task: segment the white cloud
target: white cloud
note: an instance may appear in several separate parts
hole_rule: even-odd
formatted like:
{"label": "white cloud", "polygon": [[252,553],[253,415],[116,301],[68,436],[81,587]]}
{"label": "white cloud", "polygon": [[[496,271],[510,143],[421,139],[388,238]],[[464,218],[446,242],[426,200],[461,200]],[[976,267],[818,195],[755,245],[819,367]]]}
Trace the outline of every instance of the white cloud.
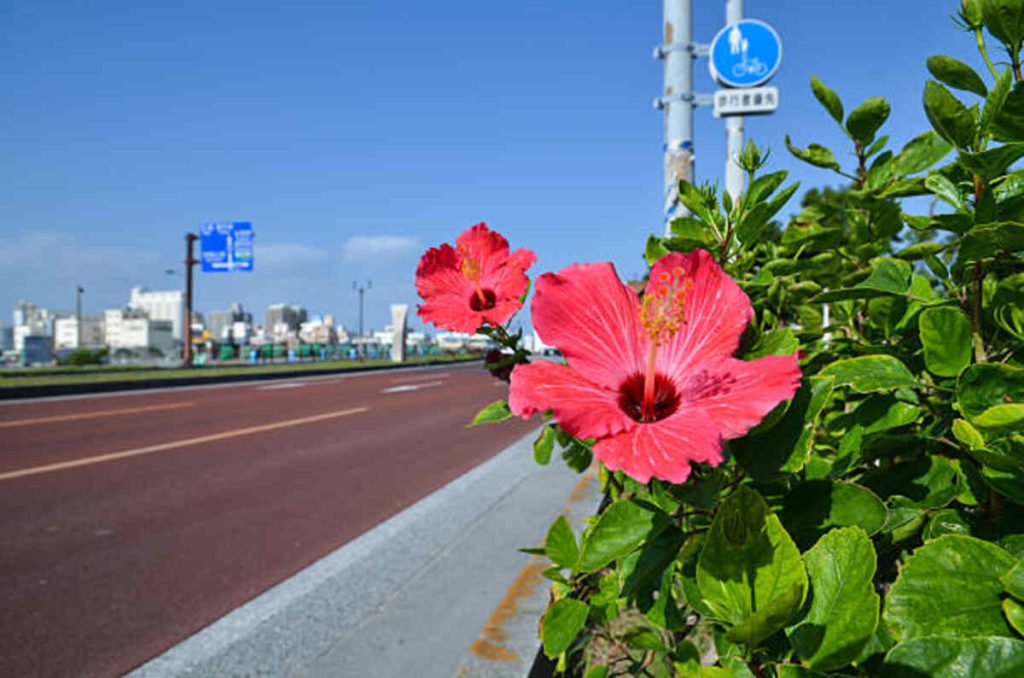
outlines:
{"label": "white cloud", "polygon": [[397,258],[418,252],[419,242],[417,238],[410,236],[382,235],[375,236],[352,236],[344,244],[342,248],[342,257],[344,261],[352,263],[359,262],[364,262],[369,259]]}

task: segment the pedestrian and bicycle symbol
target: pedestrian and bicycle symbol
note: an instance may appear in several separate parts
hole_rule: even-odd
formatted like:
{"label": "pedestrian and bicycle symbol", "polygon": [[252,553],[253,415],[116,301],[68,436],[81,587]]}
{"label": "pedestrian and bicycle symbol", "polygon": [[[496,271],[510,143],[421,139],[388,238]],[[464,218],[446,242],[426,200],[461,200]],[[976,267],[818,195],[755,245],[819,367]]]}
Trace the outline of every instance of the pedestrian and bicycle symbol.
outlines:
{"label": "pedestrian and bicycle symbol", "polygon": [[715,37],[711,45],[709,62],[712,77],[721,84],[728,87],[741,88],[755,87],[769,81],[778,69],[781,62],[782,51],[781,42],[777,33],[771,26],[761,21],[748,19],[733,23],[722,29]]}

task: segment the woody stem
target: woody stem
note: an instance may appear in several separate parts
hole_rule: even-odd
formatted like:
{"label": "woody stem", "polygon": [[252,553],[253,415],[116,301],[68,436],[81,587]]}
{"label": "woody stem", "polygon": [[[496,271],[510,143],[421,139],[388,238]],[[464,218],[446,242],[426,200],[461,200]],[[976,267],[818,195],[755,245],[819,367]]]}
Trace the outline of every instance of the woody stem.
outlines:
{"label": "woody stem", "polygon": [[655,406],[655,371],[657,351],[657,343],[654,339],[650,339],[646,358],[644,388],[642,408],[641,414],[644,419],[653,419]]}

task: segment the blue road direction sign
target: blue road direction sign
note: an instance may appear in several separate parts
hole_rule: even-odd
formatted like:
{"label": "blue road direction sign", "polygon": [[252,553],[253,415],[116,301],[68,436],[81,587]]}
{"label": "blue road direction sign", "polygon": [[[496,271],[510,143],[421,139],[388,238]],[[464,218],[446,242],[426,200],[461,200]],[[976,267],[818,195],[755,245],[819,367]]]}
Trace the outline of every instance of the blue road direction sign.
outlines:
{"label": "blue road direction sign", "polygon": [[250,222],[209,222],[201,225],[200,230],[201,260],[203,272],[253,271],[253,230]]}
{"label": "blue road direction sign", "polygon": [[711,45],[709,62],[712,77],[721,84],[728,87],[741,88],[755,87],[764,83],[771,79],[778,69],[782,59],[782,45],[777,32],[769,25],[761,21],[745,19],[726,26],[716,35]]}

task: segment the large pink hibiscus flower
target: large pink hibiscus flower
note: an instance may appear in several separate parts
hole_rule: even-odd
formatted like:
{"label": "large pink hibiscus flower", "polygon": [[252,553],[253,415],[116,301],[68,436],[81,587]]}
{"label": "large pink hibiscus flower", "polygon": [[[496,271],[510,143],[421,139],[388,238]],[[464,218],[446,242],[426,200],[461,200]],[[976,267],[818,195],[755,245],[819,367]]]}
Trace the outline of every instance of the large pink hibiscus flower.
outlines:
{"label": "large pink hibiscus flower", "polygon": [[544,342],[561,349],[569,366],[541,360],[516,367],[511,377],[510,409],[523,418],[549,410],[567,432],[581,439],[594,438],[593,454],[611,470],[619,470],[646,484],[652,476],[676,483],[687,480],[692,462],[721,463],[721,441],[743,435],[781,401],[791,398],[799,386],[800,374],[795,356],[773,356],[747,362],[732,357],[753,313],[750,300],[705,250],[697,250],[689,254],[671,253],[654,264],[642,303],[637,294],[620,281],[611,263],[579,264],[538,278],[531,309],[534,327]]}
{"label": "large pink hibiscus flower", "polygon": [[484,324],[495,326],[504,325],[522,306],[521,298],[528,289],[529,281],[524,272],[536,261],[536,255],[524,247],[510,254],[508,242],[502,235],[489,229],[485,223],[479,223],[466,230],[458,237],[454,248],[447,243],[427,250],[420,259],[416,273],[416,289],[425,302],[418,306],[418,315],[424,320],[444,329],[462,332],[474,332]]}

